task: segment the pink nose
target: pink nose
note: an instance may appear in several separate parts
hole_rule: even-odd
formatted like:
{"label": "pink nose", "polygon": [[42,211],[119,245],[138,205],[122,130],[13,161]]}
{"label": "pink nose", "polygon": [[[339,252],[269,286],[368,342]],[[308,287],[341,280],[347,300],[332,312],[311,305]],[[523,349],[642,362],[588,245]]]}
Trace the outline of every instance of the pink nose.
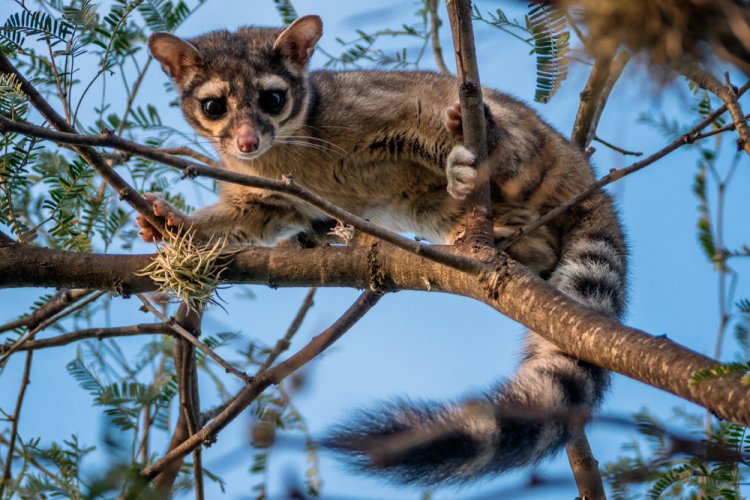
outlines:
{"label": "pink nose", "polygon": [[245,153],[250,153],[256,151],[258,148],[259,142],[257,134],[251,126],[247,125],[241,125],[237,132],[237,146],[240,152]]}

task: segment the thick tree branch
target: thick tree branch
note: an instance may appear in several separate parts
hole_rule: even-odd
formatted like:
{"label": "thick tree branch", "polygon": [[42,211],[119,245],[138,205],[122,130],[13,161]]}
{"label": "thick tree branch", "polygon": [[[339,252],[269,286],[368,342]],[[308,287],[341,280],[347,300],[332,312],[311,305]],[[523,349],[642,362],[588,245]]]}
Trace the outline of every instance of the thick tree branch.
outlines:
{"label": "thick tree branch", "polygon": [[[464,144],[467,149],[476,155],[475,166],[482,165],[487,158],[487,139],[483,100],[474,40],[472,21],[472,9],[470,0],[451,0],[447,5],[449,19],[453,38],[459,87],[458,91],[461,109]],[[488,176],[477,185],[474,191],[467,199],[466,204],[468,208],[465,218],[465,243],[482,247],[493,247],[494,237],[492,219],[492,205],[490,193],[490,180]]]}
{"label": "thick tree branch", "polygon": [[[251,283],[275,286],[344,286],[368,289],[372,286],[385,291],[400,290],[440,291],[475,298],[528,327],[575,357],[654,386],[705,407],[721,418],[750,426],[750,400],[740,374],[724,376],[696,384],[689,381],[698,370],[715,367],[718,362],[672,342],[664,336],[655,337],[589,310],[506,257],[498,256],[494,265],[497,270],[477,276],[457,271],[426,260],[392,246],[380,243],[369,247],[273,248],[249,247],[235,254],[223,276],[228,283]],[[124,256],[84,254],[39,248],[19,243],[0,246],[0,286],[63,286],[73,288],[115,288],[132,293],[155,290],[158,286],[147,278],[133,274],[148,263],[151,255]]]}
{"label": "thick tree branch", "polygon": [[[88,339],[93,339],[102,340],[106,338],[110,338],[132,336],[150,334],[174,334],[169,324],[165,323],[152,323],[148,324],[139,324],[122,327],[100,328],[95,328],[80,330],[49,338],[32,341],[29,341],[17,348],[17,351],[32,351],[66,345],[75,342]],[[10,350],[11,345],[0,345],[0,354],[3,354]]]}

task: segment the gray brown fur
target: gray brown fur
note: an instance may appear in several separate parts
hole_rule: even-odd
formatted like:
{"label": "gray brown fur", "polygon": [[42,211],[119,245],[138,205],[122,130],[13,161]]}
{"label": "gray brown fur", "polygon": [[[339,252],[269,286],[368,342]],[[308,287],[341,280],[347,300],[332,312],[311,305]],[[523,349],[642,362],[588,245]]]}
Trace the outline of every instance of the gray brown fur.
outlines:
{"label": "gray brown fur", "polygon": [[[177,82],[184,114],[197,132],[215,143],[225,169],[276,179],[291,173],[298,182],[339,206],[396,231],[412,232],[436,243],[452,243],[461,235],[464,206],[460,198],[473,183],[475,173],[453,122],[445,115],[458,99],[456,79],[430,72],[340,71],[307,71],[306,64],[319,35],[320,21],[308,15],[286,29],[243,28],[235,32],[210,32],[187,43],[166,37],[166,46],[152,39],[151,50]],[[460,482],[534,462],[561,448],[568,438],[566,427],[558,422],[533,423],[484,414],[478,417],[462,405],[413,405],[401,401],[365,413],[333,434],[328,444],[357,457],[365,468],[377,469],[395,481],[413,483]],[[586,158],[525,105],[504,94],[484,88],[488,117],[489,158],[496,236],[500,238],[571,197],[595,179]],[[626,248],[610,196],[600,192],[510,248],[509,253],[566,293],[597,310],[617,317],[622,314],[625,302]],[[516,374],[484,398],[499,408],[517,406],[558,411],[575,406],[594,408],[601,400],[609,379],[604,371],[569,357],[532,332],[528,333],[525,354]],[[325,216],[292,198],[236,185],[222,184],[220,202],[185,217],[156,197],[151,197],[158,212],[169,216],[171,224],[188,223],[201,233],[227,235],[237,241],[266,245],[309,228]],[[456,427],[449,437],[405,451],[403,456],[377,466],[368,462],[365,443],[447,422]],[[286,87],[287,104],[276,117],[263,112],[256,104],[260,90],[267,84]],[[219,89],[229,108],[221,120],[209,120],[201,111],[206,89]],[[258,155],[245,160],[236,147],[239,134],[258,139]],[[146,240],[155,238],[146,224],[141,223]]]}

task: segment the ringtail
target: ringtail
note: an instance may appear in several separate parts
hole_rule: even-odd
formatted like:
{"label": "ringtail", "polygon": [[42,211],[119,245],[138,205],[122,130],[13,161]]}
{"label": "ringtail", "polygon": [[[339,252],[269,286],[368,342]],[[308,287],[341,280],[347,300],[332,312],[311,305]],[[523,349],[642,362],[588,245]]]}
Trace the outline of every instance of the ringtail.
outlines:
{"label": "ringtail", "polygon": [[[464,199],[474,189],[477,173],[474,154],[463,145],[457,79],[433,72],[345,71],[308,71],[308,63],[323,30],[318,16],[303,16],[285,28],[244,27],[234,32],[215,31],[187,41],[166,33],[154,33],[148,47],[178,88],[183,115],[198,134],[214,144],[224,169],[274,179],[291,174],[296,181],[347,210],[395,231],[413,233],[434,243],[451,244],[463,235]],[[556,414],[574,408],[594,409],[600,404],[610,378],[604,370],[566,354],[533,332],[527,334],[522,359],[514,375],[478,398],[499,411],[476,411],[476,401],[451,403],[396,401],[361,412],[334,429],[325,443],[351,457],[354,464],[397,482],[427,485],[463,482],[534,463],[560,450],[572,436],[567,425],[558,419],[539,420],[508,417],[502,408],[525,408]],[[586,157],[524,104],[498,91],[484,89],[495,234],[499,240],[577,193],[596,179]],[[600,191],[511,247],[508,253],[565,293],[598,312],[617,317],[625,307],[627,256],[622,231],[610,196]],[[222,235],[239,242],[265,246],[312,228],[327,217],[310,206],[282,194],[223,183],[219,202],[188,215],[178,212],[157,195],[146,195],[157,214],[165,216],[169,225],[186,225],[205,235]],[[361,444],[391,436],[427,430],[437,425],[451,430],[403,450],[387,460],[372,461]],[[153,241],[159,235],[144,219],[138,220],[144,240]]]}

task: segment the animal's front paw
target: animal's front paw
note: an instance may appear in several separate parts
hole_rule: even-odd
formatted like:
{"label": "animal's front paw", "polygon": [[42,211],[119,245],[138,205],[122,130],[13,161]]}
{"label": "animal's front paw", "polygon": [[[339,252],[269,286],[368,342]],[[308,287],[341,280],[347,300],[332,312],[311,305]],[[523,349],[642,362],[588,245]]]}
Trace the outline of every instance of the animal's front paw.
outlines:
{"label": "animal's front paw", "polygon": [[448,132],[459,142],[463,142],[463,128],[462,121],[461,106],[459,102],[455,102],[454,104],[446,109],[444,121],[444,125]]}
{"label": "animal's front paw", "polygon": [[[146,201],[152,205],[153,212],[157,216],[165,218],[165,223],[168,228],[176,228],[180,226],[189,226],[189,220],[187,216],[172,206],[158,193],[145,193],[143,196]],[[138,214],[136,221],[138,225],[141,229],[139,233],[144,241],[151,242],[162,239],[161,233],[155,228],[142,216]]]}
{"label": "animal's front paw", "polygon": [[448,183],[447,188],[450,195],[456,199],[463,200],[474,191],[477,172],[474,165],[476,156],[462,145],[458,145],[453,148],[447,158],[446,173]]}

